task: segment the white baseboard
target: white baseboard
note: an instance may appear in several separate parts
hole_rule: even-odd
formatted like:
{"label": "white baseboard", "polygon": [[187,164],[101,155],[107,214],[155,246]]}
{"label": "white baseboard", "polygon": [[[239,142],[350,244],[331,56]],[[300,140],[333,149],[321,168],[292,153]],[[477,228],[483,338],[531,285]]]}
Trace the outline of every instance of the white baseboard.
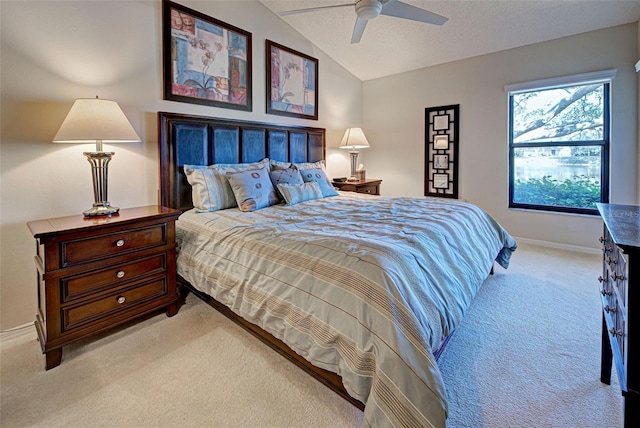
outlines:
{"label": "white baseboard", "polygon": [[577,252],[592,254],[601,254],[601,249],[597,248],[579,246],[539,240],[532,239],[519,237],[514,237],[515,240],[520,243],[529,244],[545,247]]}
{"label": "white baseboard", "polygon": [[35,332],[34,324],[31,322],[0,332],[0,343],[20,336],[26,334],[31,334]]}

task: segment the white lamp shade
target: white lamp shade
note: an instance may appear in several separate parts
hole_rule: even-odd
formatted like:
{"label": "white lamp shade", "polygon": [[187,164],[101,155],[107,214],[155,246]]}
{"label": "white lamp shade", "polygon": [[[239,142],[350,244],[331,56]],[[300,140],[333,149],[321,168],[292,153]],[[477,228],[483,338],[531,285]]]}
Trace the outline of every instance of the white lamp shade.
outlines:
{"label": "white lamp shade", "polygon": [[370,146],[361,128],[348,128],[345,133],[341,142],[340,148],[345,149],[350,149],[352,150],[366,148],[370,147]]}
{"label": "white lamp shade", "polygon": [[95,143],[99,141],[106,143],[116,143],[141,142],[140,138],[120,108],[118,102],[96,98],[88,98],[76,100],[53,140],[54,143]]}

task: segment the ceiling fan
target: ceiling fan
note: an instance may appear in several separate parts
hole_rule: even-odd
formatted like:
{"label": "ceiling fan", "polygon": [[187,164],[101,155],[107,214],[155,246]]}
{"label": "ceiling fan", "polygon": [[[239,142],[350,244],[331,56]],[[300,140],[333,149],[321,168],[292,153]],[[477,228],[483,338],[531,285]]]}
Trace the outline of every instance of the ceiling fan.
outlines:
{"label": "ceiling fan", "polygon": [[360,42],[365,28],[369,20],[377,18],[380,15],[386,15],[436,25],[442,25],[449,19],[429,11],[395,0],[359,0],[354,3],[326,6],[322,6],[303,9],[285,11],[278,13],[282,16],[310,12],[332,8],[347,7],[354,7],[357,17],[351,40],[352,44]]}

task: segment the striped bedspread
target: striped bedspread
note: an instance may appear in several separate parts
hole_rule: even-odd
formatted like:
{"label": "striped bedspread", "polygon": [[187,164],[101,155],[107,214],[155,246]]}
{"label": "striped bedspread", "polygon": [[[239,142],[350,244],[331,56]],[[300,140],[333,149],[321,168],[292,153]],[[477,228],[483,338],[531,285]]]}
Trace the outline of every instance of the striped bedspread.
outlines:
{"label": "striped bedspread", "polygon": [[460,321],[495,261],[506,268],[517,243],[500,225],[481,209],[469,203],[431,198],[393,198],[340,192],[340,196],[305,202],[292,206],[279,205],[248,213],[233,209],[209,213],[185,212],[178,220],[178,273],[199,290],[210,295],[246,319],[274,335],[316,366],[339,374],[349,394],[365,403],[364,424],[377,427],[445,426],[447,413],[446,392],[432,352]]}

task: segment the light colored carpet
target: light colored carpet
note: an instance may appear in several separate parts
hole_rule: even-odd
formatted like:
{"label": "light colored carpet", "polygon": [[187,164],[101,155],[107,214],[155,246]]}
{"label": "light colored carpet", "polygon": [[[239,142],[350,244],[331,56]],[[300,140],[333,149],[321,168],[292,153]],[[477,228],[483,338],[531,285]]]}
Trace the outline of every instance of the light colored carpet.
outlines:
{"label": "light colored carpet", "polygon": [[[44,372],[44,360],[33,330],[0,342],[1,427],[308,427],[361,427],[362,413],[191,294],[176,317],[159,315],[132,326],[66,347],[60,367]],[[509,270],[499,269],[487,280],[439,361],[449,396],[449,427],[614,427],[622,425],[622,399],[614,370],[611,387],[599,383],[600,313],[596,279],[600,272],[600,257],[522,244],[515,254]]]}

